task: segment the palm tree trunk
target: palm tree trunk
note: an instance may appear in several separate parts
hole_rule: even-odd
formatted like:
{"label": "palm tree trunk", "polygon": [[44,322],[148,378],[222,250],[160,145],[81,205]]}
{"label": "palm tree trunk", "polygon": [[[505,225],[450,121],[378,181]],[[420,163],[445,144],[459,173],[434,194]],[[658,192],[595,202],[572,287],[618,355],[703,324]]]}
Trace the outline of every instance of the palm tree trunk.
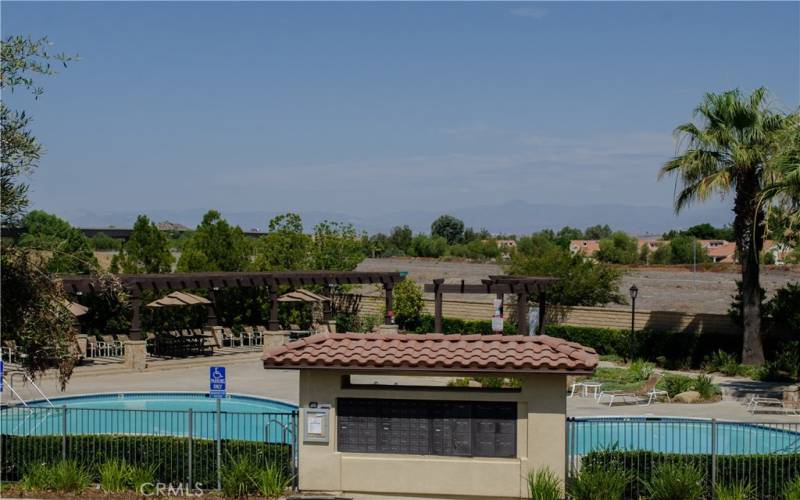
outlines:
{"label": "palm tree trunk", "polygon": [[761,334],[761,297],[759,257],[763,244],[764,233],[763,222],[764,216],[757,204],[758,181],[755,172],[746,172],[738,177],[734,210],[735,214],[734,225],[742,273],[741,295],[742,299],[743,337],[742,363],[759,365],[765,362]]}

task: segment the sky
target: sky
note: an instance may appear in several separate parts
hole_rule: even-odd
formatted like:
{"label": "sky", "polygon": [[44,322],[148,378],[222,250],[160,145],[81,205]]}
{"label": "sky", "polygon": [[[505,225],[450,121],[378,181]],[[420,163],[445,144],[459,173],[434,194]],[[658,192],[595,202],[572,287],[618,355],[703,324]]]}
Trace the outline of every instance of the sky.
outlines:
{"label": "sky", "polygon": [[669,208],[676,183],[656,180],[659,167],[675,153],[673,127],[688,120],[705,92],[768,86],[778,109],[795,110],[800,102],[800,3],[322,3],[2,2],[2,34],[47,35],[57,51],[80,55],[80,61],[41,81],[46,93],[35,101],[22,91],[2,95],[12,107],[24,109],[35,119],[31,127],[48,152],[30,181],[33,206],[61,214],[218,208],[221,212],[314,210],[373,216],[412,209],[439,211],[518,200],[567,205],[612,204]]}

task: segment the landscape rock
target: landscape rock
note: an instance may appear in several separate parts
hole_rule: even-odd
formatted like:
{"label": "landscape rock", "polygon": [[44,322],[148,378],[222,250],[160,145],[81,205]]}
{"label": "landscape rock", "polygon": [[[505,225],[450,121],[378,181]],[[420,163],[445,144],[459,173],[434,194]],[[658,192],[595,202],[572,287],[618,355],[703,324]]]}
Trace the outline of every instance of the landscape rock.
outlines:
{"label": "landscape rock", "polygon": [[690,404],[699,402],[701,400],[701,396],[699,392],[695,391],[686,391],[676,395],[672,400],[673,402],[682,403],[686,403]]}

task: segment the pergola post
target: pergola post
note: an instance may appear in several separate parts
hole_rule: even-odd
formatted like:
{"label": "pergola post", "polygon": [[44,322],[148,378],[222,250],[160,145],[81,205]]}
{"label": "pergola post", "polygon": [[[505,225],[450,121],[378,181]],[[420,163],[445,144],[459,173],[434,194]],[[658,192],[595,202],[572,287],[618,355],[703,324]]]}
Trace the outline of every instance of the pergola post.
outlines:
{"label": "pergola post", "polygon": [[208,313],[207,318],[207,322],[208,326],[218,326],[218,318],[216,314],[216,294],[214,289],[212,289],[209,294],[211,303],[207,306]]}
{"label": "pergola post", "polygon": [[269,286],[270,311],[270,315],[268,323],[268,327],[269,331],[280,331],[280,326],[278,318],[278,295],[277,284],[273,281]]}
{"label": "pergola post", "polygon": [[322,302],[323,321],[327,323],[327,322],[331,320],[332,310],[332,296],[330,284],[329,283],[326,287],[328,291],[327,296],[330,300]]}
{"label": "pergola post", "polygon": [[131,340],[142,340],[143,337],[141,331],[141,316],[140,314],[141,298],[137,295],[131,297],[130,304],[132,312],[132,315],[129,333]]}
{"label": "pergola post", "polygon": [[393,284],[390,282],[384,282],[385,298],[385,316],[384,320],[386,325],[394,324],[393,315],[393,300],[392,296]]}
{"label": "pergola post", "polygon": [[540,291],[539,296],[539,302],[538,307],[539,311],[539,315],[538,334],[542,336],[545,332],[544,327],[545,323],[546,303],[546,294],[544,291]]}
{"label": "pergola post", "polygon": [[443,333],[443,293],[441,287],[445,279],[433,279],[434,287],[434,333]]}
{"label": "pergola post", "polygon": [[529,328],[527,315],[528,305],[528,300],[529,296],[527,292],[518,292],[517,311],[518,335],[528,335],[528,330]]}

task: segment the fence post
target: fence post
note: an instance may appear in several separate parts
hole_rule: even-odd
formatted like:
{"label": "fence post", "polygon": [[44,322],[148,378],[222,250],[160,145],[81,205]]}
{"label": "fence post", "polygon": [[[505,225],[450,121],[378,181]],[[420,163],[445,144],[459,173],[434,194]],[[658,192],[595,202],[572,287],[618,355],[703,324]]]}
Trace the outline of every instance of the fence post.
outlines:
{"label": "fence post", "polygon": [[187,414],[188,421],[187,423],[188,445],[188,487],[190,491],[193,489],[193,412],[192,408],[189,408]]}
{"label": "fence post", "polygon": [[217,489],[221,491],[221,401],[218,397],[216,400],[216,458],[217,480]]}
{"label": "fence post", "polygon": [[299,435],[300,431],[299,412],[296,410],[292,412],[293,429],[291,433],[292,443],[292,457],[293,479],[293,485],[296,490],[299,486]]}
{"label": "fence post", "polygon": [[570,470],[570,450],[569,443],[570,427],[571,417],[567,417],[565,421],[565,444],[564,442],[565,450],[565,470],[564,481],[565,485],[569,478]]}
{"label": "fence post", "polygon": [[712,469],[711,474],[712,498],[713,500],[714,496],[714,491],[717,480],[717,422],[716,418],[712,418],[711,421],[712,426],[711,439],[711,451],[712,461],[711,465]]}
{"label": "fence post", "polygon": [[67,457],[67,406],[62,404],[62,451],[62,460],[66,461]]}

